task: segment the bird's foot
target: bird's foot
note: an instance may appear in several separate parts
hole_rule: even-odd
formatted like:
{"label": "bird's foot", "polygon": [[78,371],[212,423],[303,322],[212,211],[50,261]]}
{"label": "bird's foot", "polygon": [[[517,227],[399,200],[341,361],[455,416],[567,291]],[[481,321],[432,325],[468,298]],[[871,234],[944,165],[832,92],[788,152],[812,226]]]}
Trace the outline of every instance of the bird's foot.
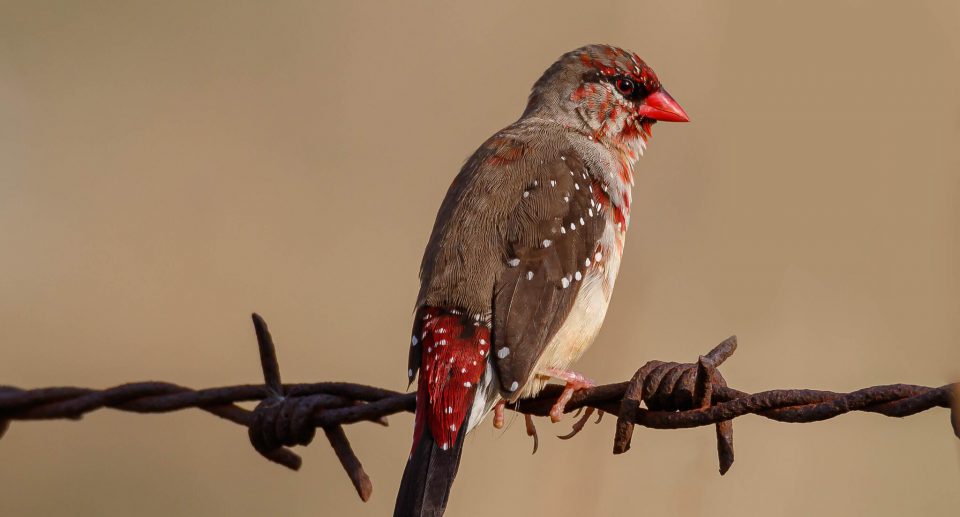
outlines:
{"label": "bird's foot", "polygon": [[[504,427],[505,419],[504,412],[506,401],[501,399],[494,407],[493,426],[497,429],[501,429]],[[533,453],[536,453],[539,441],[537,432],[531,415],[525,413],[526,432],[528,436],[532,437],[534,442],[533,447]]]}
{"label": "bird's foot", "polygon": [[[563,392],[552,407],[549,414],[552,422],[556,423],[560,421],[565,411],[566,406],[576,391],[587,388],[594,387],[595,383],[581,374],[571,371],[553,368],[548,368],[543,373],[544,375],[561,380],[566,382]],[[592,413],[594,408],[588,408],[586,413],[582,419],[584,422]]]}

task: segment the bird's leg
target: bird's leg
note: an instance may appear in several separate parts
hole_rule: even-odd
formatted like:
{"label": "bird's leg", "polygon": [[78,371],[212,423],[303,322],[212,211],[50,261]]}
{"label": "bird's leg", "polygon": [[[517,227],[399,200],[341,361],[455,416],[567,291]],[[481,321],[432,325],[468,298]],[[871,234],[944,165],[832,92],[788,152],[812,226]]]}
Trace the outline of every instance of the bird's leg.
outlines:
{"label": "bird's leg", "polygon": [[[587,388],[594,387],[595,383],[581,374],[566,370],[555,368],[548,368],[543,371],[543,375],[565,381],[565,388],[551,409],[550,414],[551,421],[555,423],[559,422],[564,414],[566,405],[570,400],[576,391]],[[588,408],[584,420],[593,412],[593,408]]]}

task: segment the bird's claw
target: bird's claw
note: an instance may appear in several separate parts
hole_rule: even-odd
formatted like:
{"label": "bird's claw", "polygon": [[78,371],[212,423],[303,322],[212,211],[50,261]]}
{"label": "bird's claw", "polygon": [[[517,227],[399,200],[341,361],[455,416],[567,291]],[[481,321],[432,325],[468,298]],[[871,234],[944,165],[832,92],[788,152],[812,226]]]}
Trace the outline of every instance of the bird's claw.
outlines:
{"label": "bird's claw", "polygon": [[525,418],[526,430],[527,435],[532,437],[534,442],[532,454],[537,453],[539,441],[537,431],[533,419],[532,415],[525,414]]}
{"label": "bird's claw", "polygon": [[[587,407],[586,411],[581,418],[580,418],[573,424],[572,429],[567,435],[558,435],[558,438],[565,440],[572,438],[578,434],[585,426],[595,409],[591,407]],[[598,410],[598,417],[595,423],[599,423],[602,419],[604,413],[602,410]]]}

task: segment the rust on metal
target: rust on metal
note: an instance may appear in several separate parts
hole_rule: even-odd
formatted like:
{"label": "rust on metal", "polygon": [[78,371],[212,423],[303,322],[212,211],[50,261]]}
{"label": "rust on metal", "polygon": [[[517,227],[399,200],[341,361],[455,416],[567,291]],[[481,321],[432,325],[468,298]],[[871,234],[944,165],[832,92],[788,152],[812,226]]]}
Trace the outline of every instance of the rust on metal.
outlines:
{"label": "rust on metal", "polygon": [[[104,408],[137,413],[161,413],[197,408],[247,428],[249,439],[255,450],[269,460],[297,471],[303,460],[290,447],[308,445],[315,437],[317,428],[322,429],[362,501],[370,498],[373,486],[348,439],[342,426],[364,421],[387,425],[386,416],[415,410],[415,395],[360,384],[337,382],[282,384],[274,343],[265,321],[254,313],[253,318],[264,379],[264,384],[247,384],[195,390],[167,382],[135,382],[101,390],[71,387],[57,387],[26,390],[9,386],[0,386],[0,438],[13,421],[64,419],[78,420],[85,414]],[[960,382],[936,388],[902,384],[869,387],[848,393],[812,390],[773,390],[752,394],[729,388],[718,368],[737,348],[736,337],[730,337],[694,363],[651,361],[640,368],[628,382],[602,385],[578,391],[566,406],[566,412],[587,410],[566,439],[580,431],[593,410],[618,414],[613,452],[620,455],[629,449],[636,425],[663,430],[715,425],[720,473],[728,471],[734,460],[732,420],[748,413],[783,422],[816,422],[854,411],[872,412],[891,417],[904,417],[937,407],[949,408],[952,431],[960,439]],[[531,416],[546,416],[563,387],[551,384],[534,398],[524,399],[506,406],[528,417],[527,433],[537,439]],[[236,404],[251,401],[260,401],[252,412]]]}

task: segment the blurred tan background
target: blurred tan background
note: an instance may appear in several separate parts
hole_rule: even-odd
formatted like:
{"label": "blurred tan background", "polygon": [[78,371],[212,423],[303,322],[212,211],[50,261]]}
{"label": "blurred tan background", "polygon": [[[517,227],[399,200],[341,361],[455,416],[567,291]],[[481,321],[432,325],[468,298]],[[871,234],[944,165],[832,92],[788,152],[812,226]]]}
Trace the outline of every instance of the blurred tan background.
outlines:
{"label": "blurred tan background", "polygon": [[[746,390],[798,387],[844,390],[891,382],[937,385],[960,379],[960,13],[956,2],[474,2],[464,4],[321,2],[21,2],[0,6],[0,383],[26,387],[69,385],[104,387],[127,381],[159,379],[200,387],[259,380],[250,311],[260,311],[272,326],[286,381],[351,380],[402,390],[418,263],[442,195],[461,163],[487,136],[519,116],[532,81],[561,53],[589,42],[610,42],[636,51],[651,64],[694,120],[690,125],[657,125],[650,150],[638,167],[633,227],[616,295],[600,338],[578,369],[601,382],[625,380],[648,359],[690,360],[735,332],[741,349],[723,369],[732,386]],[[640,429],[629,455],[611,456],[613,418],[568,442],[553,439],[571,425],[540,422],[541,448],[536,456],[517,421],[503,433],[485,425],[470,438],[448,513],[455,516],[516,515],[955,515],[960,504],[960,442],[950,434],[947,410],[935,410],[903,421],[861,414],[812,425],[785,425],[747,416],[736,423],[737,462],[726,477],[718,476],[712,428],[665,432]],[[148,417],[103,411],[74,422],[16,423],[0,442],[0,516],[388,515],[409,447],[413,417],[395,416],[389,429],[360,424],[347,430],[375,485],[372,502],[360,503],[324,440],[306,450],[299,474],[269,463],[250,450],[244,430],[198,411]]]}

